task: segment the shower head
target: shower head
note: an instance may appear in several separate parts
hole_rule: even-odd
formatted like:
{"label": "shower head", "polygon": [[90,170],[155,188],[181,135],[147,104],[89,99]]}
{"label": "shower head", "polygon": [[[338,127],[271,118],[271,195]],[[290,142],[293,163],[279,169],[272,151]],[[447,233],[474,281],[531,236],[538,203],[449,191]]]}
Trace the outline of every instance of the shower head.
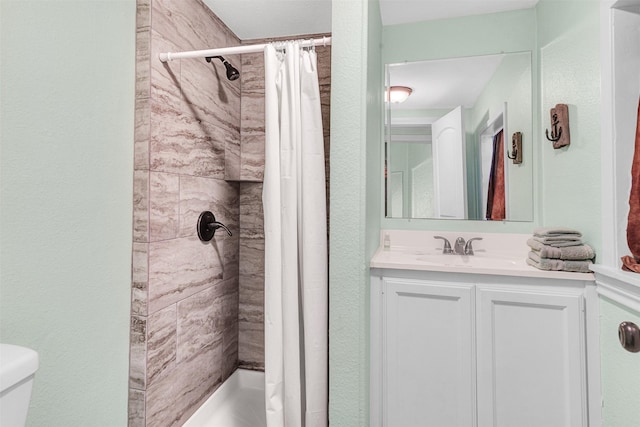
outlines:
{"label": "shower head", "polygon": [[218,59],[223,63],[226,68],[226,75],[228,80],[232,81],[237,79],[241,76],[240,75],[239,71],[234,67],[226,60],[221,56],[215,56],[211,57],[206,57],[207,62],[211,62],[212,57],[213,58],[217,58]]}

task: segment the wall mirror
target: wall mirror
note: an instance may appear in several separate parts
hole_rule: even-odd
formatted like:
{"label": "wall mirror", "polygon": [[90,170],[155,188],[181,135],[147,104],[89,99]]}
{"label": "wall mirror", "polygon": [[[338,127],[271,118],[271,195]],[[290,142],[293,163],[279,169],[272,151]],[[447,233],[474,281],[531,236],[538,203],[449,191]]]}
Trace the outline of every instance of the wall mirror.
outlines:
{"label": "wall mirror", "polygon": [[[532,77],[531,52],[512,53],[390,64],[386,64],[385,119],[385,210],[387,218],[415,218],[524,221],[533,221]],[[403,102],[395,97],[402,91],[409,95]]]}

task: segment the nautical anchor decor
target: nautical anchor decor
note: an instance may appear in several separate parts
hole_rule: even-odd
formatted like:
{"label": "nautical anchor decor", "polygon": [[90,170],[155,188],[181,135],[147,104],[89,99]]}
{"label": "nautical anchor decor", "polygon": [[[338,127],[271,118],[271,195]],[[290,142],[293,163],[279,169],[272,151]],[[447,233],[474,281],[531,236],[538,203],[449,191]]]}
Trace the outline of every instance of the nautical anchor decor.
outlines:
{"label": "nautical anchor decor", "polygon": [[558,104],[550,110],[551,122],[551,133],[547,128],[545,131],[546,138],[550,141],[552,141],[554,149],[558,149],[562,147],[570,145],[569,117],[567,104]]}

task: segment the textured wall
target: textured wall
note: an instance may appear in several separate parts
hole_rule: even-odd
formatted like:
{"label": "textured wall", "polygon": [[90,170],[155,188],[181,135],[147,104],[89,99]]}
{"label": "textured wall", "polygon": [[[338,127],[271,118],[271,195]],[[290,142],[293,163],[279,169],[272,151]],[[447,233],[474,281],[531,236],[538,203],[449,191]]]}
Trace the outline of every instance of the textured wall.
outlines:
{"label": "textured wall", "polygon": [[[585,240],[599,252],[601,248],[601,222],[600,127],[600,46],[599,2],[541,0],[537,6],[538,30],[538,46],[540,54],[541,103],[540,107],[542,156],[540,164],[541,171],[541,203],[544,225],[565,225],[581,230]],[[549,109],[558,103],[565,103],[569,105],[571,145],[566,148],[555,150],[550,142],[545,139],[543,129],[550,127]]]}
{"label": "textured wall", "polygon": [[369,260],[378,243],[381,209],[381,190],[379,173],[382,169],[380,143],[381,139],[382,69],[380,57],[381,26],[378,1],[332,0],[332,82],[331,111],[332,117],[331,140],[330,273],[329,361],[330,425],[340,427],[369,426]]}
{"label": "textured wall", "polygon": [[[239,326],[239,363],[242,368],[264,370],[264,240],[262,198],[262,184],[264,165],[264,54],[260,53],[242,54],[241,123],[241,156],[240,179],[243,181],[240,186],[240,289]],[[326,177],[328,183],[329,175],[329,150],[331,70],[331,48],[318,46],[316,50],[318,57],[318,68],[325,147]],[[251,40],[244,43],[264,43],[270,40]],[[296,37],[303,39],[320,37],[317,35]]]}
{"label": "textured wall", "polygon": [[40,365],[36,374],[28,420],[29,426],[124,426],[127,421],[127,387],[130,283],[135,61],[135,0],[103,1],[0,1],[1,62],[0,67],[0,183],[0,341],[34,348],[39,353]]}
{"label": "textured wall", "polygon": [[[231,174],[238,169],[240,132],[240,80],[227,81],[222,63],[191,59],[162,64],[157,58],[159,52],[191,50],[238,45],[240,41],[200,1],[138,0],[137,29],[137,57],[133,259],[129,424],[133,426],[146,425],[181,425],[237,366],[239,249],[239,184],[225,181],[226,162]],[[199,213],[209,209],[234,232],[233,238],[219,231],[210,243],[201,243],[197,236],[196,225]]]}

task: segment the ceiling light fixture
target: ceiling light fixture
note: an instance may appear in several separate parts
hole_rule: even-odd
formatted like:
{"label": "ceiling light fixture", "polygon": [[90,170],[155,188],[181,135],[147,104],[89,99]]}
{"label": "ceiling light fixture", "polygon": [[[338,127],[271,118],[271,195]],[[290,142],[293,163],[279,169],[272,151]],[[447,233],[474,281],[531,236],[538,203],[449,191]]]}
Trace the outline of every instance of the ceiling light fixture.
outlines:
{"label": "ceiling light fixture", "polygon": [[407,100],[407,98],[411,95],[412,91],[411,87],[401,86],[391,86],[389,90],[388,95],[386,92],[385,97],[389,102],[394,103],[401,103]]}

